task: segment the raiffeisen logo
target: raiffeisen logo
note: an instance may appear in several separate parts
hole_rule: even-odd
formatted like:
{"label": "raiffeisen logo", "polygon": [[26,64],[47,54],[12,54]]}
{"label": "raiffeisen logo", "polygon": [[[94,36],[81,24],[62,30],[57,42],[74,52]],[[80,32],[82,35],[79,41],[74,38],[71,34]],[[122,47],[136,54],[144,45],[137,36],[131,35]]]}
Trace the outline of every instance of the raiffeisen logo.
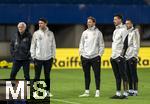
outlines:
{"label": "raiffeisen logo", "polygon": [[50,102],[49,92],[46,89],[47,86],[44,80],[37,81],[31,80],[33,81],[29,80],[31,81],[17,80],[13,81],[9,80],[0,80],[0,101],[6,102],[8,102],[6,103],[11,102],[12,104],[16,102],[18,103],[19,102],[25,102],[21,104],[29,104],[35,102],[36,104],[41,103],[43,104],[45,101],[45,104],[49,104]]}

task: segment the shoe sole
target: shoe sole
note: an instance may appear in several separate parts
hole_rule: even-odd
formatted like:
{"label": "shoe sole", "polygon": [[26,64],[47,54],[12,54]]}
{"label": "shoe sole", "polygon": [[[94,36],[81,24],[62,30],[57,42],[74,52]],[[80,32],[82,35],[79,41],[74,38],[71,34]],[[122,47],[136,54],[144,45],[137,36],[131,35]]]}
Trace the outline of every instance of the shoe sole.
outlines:
{"label": "shoe sole", "polygon": [[79,96],[80,98],[83,97],[89,97],[91,95],[87,96]]}

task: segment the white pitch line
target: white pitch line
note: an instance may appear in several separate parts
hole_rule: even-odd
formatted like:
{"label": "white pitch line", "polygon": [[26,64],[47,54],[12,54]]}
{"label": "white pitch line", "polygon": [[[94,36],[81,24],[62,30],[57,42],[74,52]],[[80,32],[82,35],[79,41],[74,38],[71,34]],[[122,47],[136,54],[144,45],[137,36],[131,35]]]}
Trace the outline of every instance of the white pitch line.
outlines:
{"label": "white pitch line", "polygon": [[59,99],[55,99],[51,98],[49,99],[53,101],[61,102],[69,104],[80,104],[82,103],[72,102],[68,101]]}

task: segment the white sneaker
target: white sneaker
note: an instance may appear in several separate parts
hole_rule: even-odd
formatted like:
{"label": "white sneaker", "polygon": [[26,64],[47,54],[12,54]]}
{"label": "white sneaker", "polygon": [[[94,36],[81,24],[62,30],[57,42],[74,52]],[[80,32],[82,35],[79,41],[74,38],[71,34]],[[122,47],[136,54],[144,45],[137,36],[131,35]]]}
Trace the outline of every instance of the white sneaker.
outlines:
{"label": "white sneaker", "polygon": [[136,90],[134,90],[133,93],[134,93],[133,96],[137,96],[138,95],[138,91]]}
{"label": "white sneaker", "polygon": [[47,93],[47,97],[53,97],[53,96],[48,90]]}
{"label": "white sneaker", "polygon": [[52,97],[54,96],[50,93],[50,95],[48,96]]}
{"label": "white sneaker", "polygon": [[85,93],[81,95],[78,96],[81,97],[89,97],[91,95],[89,93]]}
{"label": "white sneaker", "polygon": [[95,96],[95,97],[99,97],[100,96],[100,92],[98,91],[96,91]]}

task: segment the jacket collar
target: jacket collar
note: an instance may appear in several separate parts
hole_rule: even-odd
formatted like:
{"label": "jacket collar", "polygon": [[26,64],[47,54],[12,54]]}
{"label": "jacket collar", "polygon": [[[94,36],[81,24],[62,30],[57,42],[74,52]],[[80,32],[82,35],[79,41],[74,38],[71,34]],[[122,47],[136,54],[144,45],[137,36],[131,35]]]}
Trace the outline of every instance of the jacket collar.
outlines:
{"label": "jacket collar", "polygon": [[45,32],[49,31],[49,28],[47,26],[46,29],[44,31],[40,29],[39,30],[43,32]]}
{"label": "jacket collar", "polygon": [[132,28],[128,29],[128,33],[129,32],[133,31],[134,27],[130,27]]}
{"label": "jacket collar", "polygon": [[96,28],[96,26],[95,26],[88,28],[88,30],[95,30]]}
{"label": "jacket collar", "polygon": [[27,37],[27,30],[26,30],[21,34],[18,30],[17,34],[19,38],[23,38]]}
{"label": "jacket collar", "polygon": [[116,29],[117,29],[122,27],[123,25],[123,23],[122,23],[118,25],[117,24]]}

